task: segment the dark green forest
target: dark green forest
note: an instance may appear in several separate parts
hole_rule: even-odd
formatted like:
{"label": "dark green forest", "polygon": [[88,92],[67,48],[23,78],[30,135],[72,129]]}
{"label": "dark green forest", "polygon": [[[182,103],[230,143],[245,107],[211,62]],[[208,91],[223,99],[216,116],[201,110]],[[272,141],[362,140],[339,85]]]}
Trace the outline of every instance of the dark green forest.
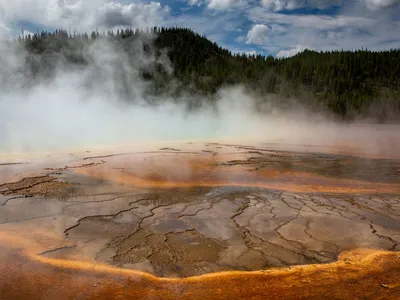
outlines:
{"label": "dark green forest", "polygon": [[[159,28],[155,27],[147,30],[129,29],[101,33],[95,32],[88,34],[71,34],[64,30],[57,30],[51,33],[43,32],[18,38],[14,43],[20,43],[28,52],[22,72],[32,78],[50,77],[54,69],[61,64],[66,67],[72,68],[90,66],[91,58],[84,49],[98,40],[109,40],[127,56],[130,64],[137,65],[138,55],[151,56],[157,58],[150,63],[140,65],[140,73],[143,80],[149,82],[149,94],[156,95],[166,93],[172,96],[178,96],[184,93],[207,96],[203,99],[212,99],[217,91],[223,86],[242,85],[265,102],[269,100],[268,95],[276,95],[283,107],[293,99],[315,111],[330,111],[342,118],[352,118],[356,116],[374,116],[379,122],[397,118],[400,112],[400,49],[377,52],[367,50],[320,52],[306,50],[292,57],[280,59],[271,56],[234,54],[189,29],[179,28]],[[130,78],[123,75],[121,79],[121,95],[129,99],[132,95],[129,90]],[[172,67],[169,71],[162,58],[168,56]],[[138,49],[137,40],[142,41]]]}

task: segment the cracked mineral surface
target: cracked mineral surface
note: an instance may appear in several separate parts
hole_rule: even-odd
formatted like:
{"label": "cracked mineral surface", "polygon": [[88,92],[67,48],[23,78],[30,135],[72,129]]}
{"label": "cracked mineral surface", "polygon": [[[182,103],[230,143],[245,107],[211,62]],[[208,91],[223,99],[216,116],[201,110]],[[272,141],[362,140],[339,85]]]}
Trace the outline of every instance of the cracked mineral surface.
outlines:
{"label": "cracked mineral surface", "polygon": [[312,264],[334,263],[343,251],[371,248],[395,252],[400,250],[400,159],[396,157],[380,157],[358,156],[353,153],[332,153],[313,148],[301,147],[301,151],[287,150],[270,145],[246,145],[191,142],[140,151],[127,151],[92,153],[84,152],[41,161],[24,158],[24,164],[3,162],[0,166],[1,179],[0,184],[0,237],[5,240],[11,237],[24,240],[24,251],[40,258],[115,266],[124,269],[143,271],[161,277],[188,277],[220,271],[252,271]]}

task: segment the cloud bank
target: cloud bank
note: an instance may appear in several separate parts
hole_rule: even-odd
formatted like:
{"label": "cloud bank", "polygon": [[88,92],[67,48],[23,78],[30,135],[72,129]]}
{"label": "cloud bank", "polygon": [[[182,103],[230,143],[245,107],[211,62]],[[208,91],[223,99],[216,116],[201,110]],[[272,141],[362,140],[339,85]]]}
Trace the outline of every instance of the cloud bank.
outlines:
{"label": "cloud bank", "polygon": [[207,36],[212,40],[234,51],[250,52],[254,51],[274,55],[297,49],[298,45],[317,50],[333,50],[367,48],[374,50],[400,48],[400,39],[398,35],[400,28],[400,0],[357,0],[353,1],[335,0],[190,0],[178,2],[170,0],[149,1],[141,0],[37,0],[33,1],[19,0],[0,0],[0,36],[14,36],[20,33],[22,29],[32,32],[43,29],[53,30],[61,27],[71,31],[100,31],[128,27],[178,26],[187,27]]}
{"label": "cloud bank", "polygon": [[56,0],[16,1],[0,0],[0,15],[4,22],[11,25],[23,21],[28,21],[36,24],[39,28],[42,26],[46,28],[63,28],[67,29],[71,28],[78,31],[106,30],[121,27],[143,27],[154,26],[161,23],[169,11],[168,6],[163,6],[158,2],[152,2],[148,3],[140,2],[116,2],[104,0],[66,0],[60,1]]}

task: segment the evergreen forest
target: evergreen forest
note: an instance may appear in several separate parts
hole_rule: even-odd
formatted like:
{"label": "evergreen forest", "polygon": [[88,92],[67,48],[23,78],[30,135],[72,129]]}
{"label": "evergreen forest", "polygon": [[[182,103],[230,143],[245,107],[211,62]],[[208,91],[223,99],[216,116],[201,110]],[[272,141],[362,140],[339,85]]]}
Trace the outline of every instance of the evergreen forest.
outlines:
{"label": "evergreen forest", "polygon": [[[90,65],[93,58],[88,50],[90,46],[97,47],[100,40],[110,42],[120,55],[125,57],[120,74],[104,74],[104,81],[109,76],[118,76],[120,96],[134,101],[135,94],[130,88],[133,77],[128,75],[127,66],[139,70],[139,75],[143,81],[148,83],[148,94],[152,96],[166,94],[172,97],[178,97],[183,94],[197,96],[201,99],[213,99],[218,90],[224,87],[240,85],[261,99],[267,100],[271,94],[284,106],[293,99],[315,111],[330,111],[339,118],[350,119],[359,116],[372,115],[382,122],[398,118],[400,111],[400,49],[396,49],[377,52],[364,49],[353,51],[337,51],[321,52],[306,50],[292,57],[286,58],[258,55],[235,54],[189,29],[183,28],[161,28],[156,27],[149,29],[126,29],[101,33],[70,33],[61,29],[54,32],[41,32],[31,35],[25,35],[7,43],[18,44],[27,54],[18,72],[33,80],[22,84],[35,84],[35,80],[50,78],[60,66],[67,68],[83,68]],[[0,84],[6,85],[11,78],[1,78]]]}

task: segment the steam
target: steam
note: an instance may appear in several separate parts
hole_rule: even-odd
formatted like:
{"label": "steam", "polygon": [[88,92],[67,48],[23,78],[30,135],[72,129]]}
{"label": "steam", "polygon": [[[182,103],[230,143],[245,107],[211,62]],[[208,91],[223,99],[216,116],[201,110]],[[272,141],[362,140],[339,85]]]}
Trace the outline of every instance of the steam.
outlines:
{"label": "steam", "polygon": [[[255,129],[250,126],[254,121],[250,122],[253,101],[239,86],[219,92],[217,107],[211,105],[209,101],[202,99],[195,100],[203,105],[196,111],[188,113],[186,104],[194,100],[188,95],[175,100],[167,96],[159,96],[151,101],[157,105],[150,104],[146,96],[147,83],[140,76],[140,68],[151,65],[156,59],[154,55],[146,56],[143,52],[142,41],[138,41],[131,47],[136,54],[132,69],[128,55],[103,39],[94,43],[86,50],[91,59],[91,64],[83,69],[72,70],[67,66],[59,66],[51,80],[33,81],[29,74],[22,75],[17,71],[22,68],[26,53],[20,48],[10,48],[4,43],[1,49],[4,57],[2,70],[0,75],[5,87],[0,94],[0,143],[3,152],[17,152],[51,150],[85,147],[101,144],[124,143],[133,143],[150,140],[188,139],[193,138],[208,138],[229,135],[243,135]],[[123,79],[130,84],[131,98],[123,102],[120,87]],[[172,74],[172,67],[166,56],[162,55],[158,60],[168,72]]]}
{"label": "steam", "polygon": [[[90,56],[90,64],[81,68],[73,68],[60,61],[51,79],[33,79],[32,74],[20,72],[28,53],[14,43],[4,42],[0,44],[1,69],[0,76],[0,152],[58,151],[63,150],[86,149],[98,145],[132,144],[150,141],[232,138],[252,137],[261,142],[283,141],[287,143],[317,144],[334,145],[338,143],[357,142],[360,149],[383,147],[381,135],[372,135],[370,128],[335,123],[324,115],[315,115],[298,105],[286,110],[279,109],[279,100],[270,95],[262,99],[241,86],[225,87],[218,92],[214,100],[186,95],[175,98],[169,94],[149,96],[149,82],[143,80],[140,71],[144,68],[148,68],[155,62],[162,65],[165,71],[171,75],[173,70],[166,53],[157,58],[151,50],[149,54],[143,52],[143,43],[151,40],[152,36],[147,36],[131,45],[131,51],[135,52],[134,62],[130,55],[104,39],[93,42],[85,51],[85,55]],[[130,93],[126,96],[122,91],[122,87],[128,84]],[[188,109],[195,102],[197,109]]]}

